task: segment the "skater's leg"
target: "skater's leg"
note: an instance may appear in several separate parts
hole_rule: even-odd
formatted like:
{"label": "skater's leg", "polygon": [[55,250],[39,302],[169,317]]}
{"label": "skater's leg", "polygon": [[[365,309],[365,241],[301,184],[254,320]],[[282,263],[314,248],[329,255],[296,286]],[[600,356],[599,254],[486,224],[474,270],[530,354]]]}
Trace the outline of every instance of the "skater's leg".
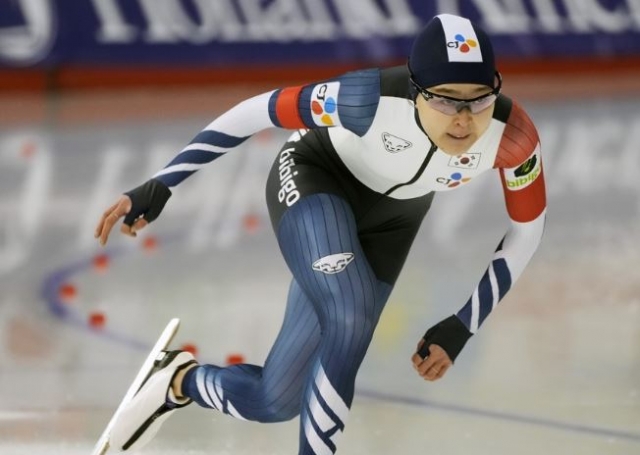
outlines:
{"label": "skater's leg", "polygon": [[182,382],[182,394],[191,398],[202,406],[217,409],[238,418],[263,422],[277,422],[291,419],[299,414],[302,392],[309,368],[319,340],[319,324],[312,304],[294,280],[290,287],[284,321],[282,327],[265,363],[264,368],[254,365],[245,364],[222,367],[211,365],[202,365],[188,372]]}
{"label": "skater's leg", "polygon": [[[321,382],[332,376],[336,395],[340,400],[335,409],[347,409],[351,403],[356,372],[363,358],[385,302],[391,290],[391,286],[376,279],[359,244],[353,215],[345,202],[336,196],[324,195],[312,195],[304,198],[287,211],[280,225],[278,239],[284,256],[295,277],[290,290],[285,318],[281,331],[263,368],[255,365],[237,365],[224,368],[212,365],[203,365],[189,372],[183,383],[184,394],[203,406],[217,409],[239,418],[268,422],[285,420],[295,417],[302,409],[309,408],[309,400],[314,400],[313,377]],[[313,264],[321,258],[342,253],[354,254],[344,270],[335,273],[325,273],[314,270]],[[317,352],[320,331],[319,317],[323,335],[322,354]],[[305,389],[307,405],[301,405],[301,391]],[[313,420],[306,416],[305,421],[308,426]],[[340,428],[344,425],[343,418],[338,418]],[[312,362],[314,371],[309,370]]]}
{"label": "skater's leg", "polygon": [[288,299],[285,321],[264,368],[253,365],[240,365],[224,368],[208,365],[200,366],[188,372],[183,385],[186,395],[204,406],[218,409],[239,418],[270,422],[285,420],[301,414],[300,454],[335,453],[337,438],[344,428],[353,398],[355,379],[392,286],[377,279],[360,246],[355,220],[347,203],[336,195],[318,194],[304,197],[286,212],[281,221],[278,232],[278,240],[285,259],[294,276]]}
{"label": "skater's leg", "polygon": [[353,398],[356,375],[370,343],[383,308],[393,287],[377,279],[363,252],[358,238],[356,224],[351,208],[341,197],[325,194],[305,196],[285,213],[280,223],[278,237],[283,254],[297,281],[312,301],[320,322],[321,338],[305,387],[301,418],[300,454],[323,454],[335,452],[337,439],[344,427]]}

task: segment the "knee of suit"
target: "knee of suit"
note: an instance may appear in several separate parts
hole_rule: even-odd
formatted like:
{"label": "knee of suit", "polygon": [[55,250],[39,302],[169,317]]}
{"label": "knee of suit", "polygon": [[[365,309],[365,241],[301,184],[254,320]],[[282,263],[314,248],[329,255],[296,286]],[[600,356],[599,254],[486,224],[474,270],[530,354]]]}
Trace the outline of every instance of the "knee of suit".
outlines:
{"label": "knee of suit", "polygon": [[300,397],[296,400],[286,400],[281,397],[271,400],[265,397],[269,404],[265,406],[262,413],[265,416],[257,420],[266,423],[275,423],[288,421],[297,417],[300,412]]}
{"label": "knee of suit", "polygon": [[340,312],[341,311],[332,312],[326,321],[325,331],[330,336],[333,331],[342,336],[372,337],[379,319],[379,313],[372,310],[367,311],[357,309],[365,307],[356,305],[351,307],[352,311],[348,311]]}

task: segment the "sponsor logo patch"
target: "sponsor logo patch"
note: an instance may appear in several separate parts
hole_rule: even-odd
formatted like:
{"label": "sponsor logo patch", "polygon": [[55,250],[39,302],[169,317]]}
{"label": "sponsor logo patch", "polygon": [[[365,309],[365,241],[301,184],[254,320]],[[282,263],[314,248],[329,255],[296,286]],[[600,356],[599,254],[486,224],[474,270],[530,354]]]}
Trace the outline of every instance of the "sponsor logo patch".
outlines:
{"label": "sponsor logo patch", "polygon": [[285,203],[289,207],[296,203],[300,198],[300,196],[295,179],[298,173],[295,169],[296,164],[290,153],[296,150],[293,148],[289,148],[280,152],[278,159],[279,165],[279,171],[280,189],[278,192],[278,199],[280,203]]}
{"label": "sponsor logo patch", "polygon": [[345,269],[348,264],[354,259],[354,253],[340,253],[336,254],[330,255],[321,258],[312,264],[312,269],[327,274],[335,274],[340,272]]}
{"label": "sponsor logo patch", "polygon": [[411,147],[412,143],[406,140],[396,136],[389,133],[383,132],[382,137],[383,143],[386,150],[391,153],[396,153],[404,150]]}
{"label": "sponsor logo patch", "polygon": [[338,81],[316,85],[313,89],[311,99],[311,110],[313,119],[316,125],[321,126],[334,126],[341,125],[339,118],[337,101],[340,84]]}
{"label": "sponsor logo patch", "polygon": [[456,34],[454,37],[454,41],[447,42],[447,47],[457,49],[463,53],[467,53],[478,46],[478,44],[476,40],[466,38],[463,34]]}
{"label": "sponsor logo patch", "polygon": [[448,177],[438,177],[436,180],[438,183],[446,185],[450,188],[454,188],[471,180],[472,179],[468,177],[464,177],[460,172],[454,172]]}
{"label": "sponsor logo patch", "polygon": [[510,190],[515,191],[523,189],[530,185],[538,178],[542,171],[541,160],[538,147],[530,157],[523,163],[515,169],[505,169],[505,177],[507,188]]}
{"label": "sponsor logo patch", "polygon": [[437,16],[441,21],[445,35],[448,58],[450,62],[483,62],[480,44],[474,29],[471,23],[468,19],[448,14],[442,14]]}

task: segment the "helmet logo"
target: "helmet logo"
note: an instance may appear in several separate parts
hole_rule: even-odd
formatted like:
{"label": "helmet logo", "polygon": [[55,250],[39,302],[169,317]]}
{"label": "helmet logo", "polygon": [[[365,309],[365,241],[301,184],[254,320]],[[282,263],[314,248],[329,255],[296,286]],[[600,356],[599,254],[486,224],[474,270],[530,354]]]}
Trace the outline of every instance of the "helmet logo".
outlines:
{"label": "helmet logo", "polygon": [[457,49],[464,53],[468,53],[471,49],[477,47],[478,43],[474,40],[465,38],[465,36],[461,34],[455,34],[455,41],[451,41],[447,42],[447,47]]}
{"label": "helmet logo", "polygon": [[480,41],[472,24],[468,19],[462,17],[446,14],[438,16],[442,25],[444,36],[444,43],[446,43],[448,62],[483,62],[483,58]]}

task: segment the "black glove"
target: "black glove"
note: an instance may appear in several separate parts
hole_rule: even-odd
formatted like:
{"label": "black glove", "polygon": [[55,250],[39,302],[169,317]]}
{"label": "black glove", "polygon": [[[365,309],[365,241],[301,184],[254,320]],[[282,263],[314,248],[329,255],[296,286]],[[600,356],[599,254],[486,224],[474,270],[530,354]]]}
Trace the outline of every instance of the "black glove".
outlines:
{"label": "black glove", "polygon": [[429,345],[434,344],[438,345],[443,348],[453,362],[459,354],[470,337],[473,335],[460,320],[457,316],[452,315],[430,328],[423,337],[425,341],[418,353],[424,360],[429,354]]}
{"label": "black glove", "polygon": [[130,226],[142,215],[145,220],[150,223],[156,219],[160,214],[171,195],[171,190],[163,183],[155,179],[150,179],[145,183],[125,193],[132,200],[132,205],[131,209],[124,219],[126,225]]}

